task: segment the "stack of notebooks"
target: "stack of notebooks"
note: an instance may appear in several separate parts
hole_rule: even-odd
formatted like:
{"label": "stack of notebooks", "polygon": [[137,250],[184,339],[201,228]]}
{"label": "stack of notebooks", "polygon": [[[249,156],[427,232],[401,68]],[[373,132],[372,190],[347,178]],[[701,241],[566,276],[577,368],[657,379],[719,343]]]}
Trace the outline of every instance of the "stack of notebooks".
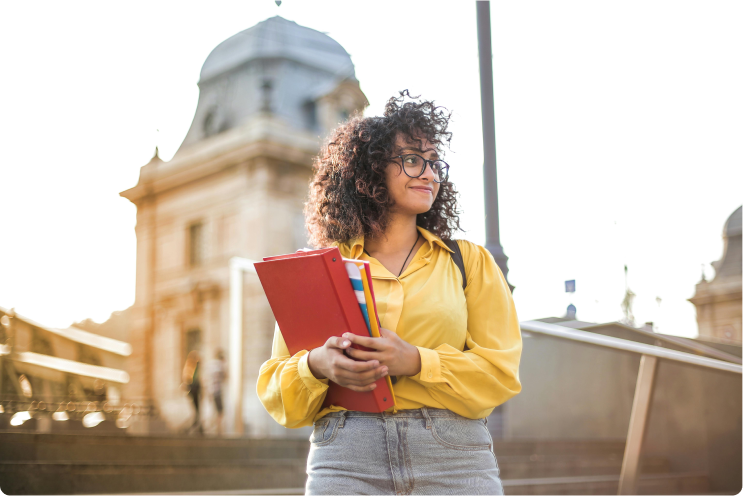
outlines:
{"label": "stack of notebooks", "polygon": [[[302,350],[311,350],[321,346],[332,336],[340,336],[347,331],[362,336],[380,337],[380,324],[377,313],[369,264],[365,261],[343,259],[337,247],[310,251],[301,251],[294,254],[263,258],[263,262],[254,263],[256,270],[289,351],[293,355]],[[392,408],[396,404],[389,376],[376,381],[377,386],[373,391],[360,393],[331,382],[322,408],[333,405],[356,411],[381,412]],[[361,346],[351,345],[359,349],[367,349]]]}

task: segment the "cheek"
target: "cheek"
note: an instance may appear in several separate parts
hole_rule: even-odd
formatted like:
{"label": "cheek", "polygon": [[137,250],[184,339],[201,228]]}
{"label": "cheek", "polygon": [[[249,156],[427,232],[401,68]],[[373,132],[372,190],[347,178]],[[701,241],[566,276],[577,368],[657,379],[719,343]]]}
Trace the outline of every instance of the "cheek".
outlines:
{"label": "cheek", "polygon": [[435,201],[439,193],[440,189],[440,184],[438,183],[434,183],[433,198],[434,202]]}
{"label": "cheek", "polygon": [[400,197],[401,191],[404,191],[407,176],[403,174],[399,167],[393,165],[389,165],[386,171],[386,185],[393,200]]}

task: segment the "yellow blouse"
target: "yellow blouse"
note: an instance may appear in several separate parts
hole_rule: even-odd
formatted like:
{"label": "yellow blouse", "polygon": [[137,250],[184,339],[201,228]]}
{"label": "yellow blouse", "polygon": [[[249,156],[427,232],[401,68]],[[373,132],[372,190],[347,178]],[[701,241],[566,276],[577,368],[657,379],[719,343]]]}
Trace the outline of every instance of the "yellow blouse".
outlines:
{"label": "yellow blouse", "polygon": [[[395,332],[403,339],[419,349],[422,367],[418,376],[399,377],[394,389],[398,409],[416,409],[424,406],[449,410],[469,418],[485,418],[497,407],[521,391],[518,369],[522,346],[520,328],[510,290],[500,270],[487,250],[468,241],[458,241],[466,269],[467,285],[463,293],[461,274],[440,238],[419,227],[425,242],[399,279],[373,258],[363,253],[363,237],[338,246],[345,258],[369,260],[378,312],[382,327]],[[321,409],[329,381],[314,378],[308,366],[306,349],[291,357],[277,325],[275,332],[271,358],[262,365],[257,384],[257,393],[267,411],[281,425],[291,428],[306,426],[330,412],[344,409],[336,406]]]}

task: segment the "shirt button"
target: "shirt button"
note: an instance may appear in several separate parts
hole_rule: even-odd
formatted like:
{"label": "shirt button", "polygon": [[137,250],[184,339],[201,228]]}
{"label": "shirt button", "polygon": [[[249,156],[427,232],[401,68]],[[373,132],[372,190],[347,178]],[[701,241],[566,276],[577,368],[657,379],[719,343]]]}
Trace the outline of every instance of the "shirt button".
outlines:
{"label": "shirt button", "polygon": [[428,376],[428,378],[432,378],[432,372],[429,371]]}

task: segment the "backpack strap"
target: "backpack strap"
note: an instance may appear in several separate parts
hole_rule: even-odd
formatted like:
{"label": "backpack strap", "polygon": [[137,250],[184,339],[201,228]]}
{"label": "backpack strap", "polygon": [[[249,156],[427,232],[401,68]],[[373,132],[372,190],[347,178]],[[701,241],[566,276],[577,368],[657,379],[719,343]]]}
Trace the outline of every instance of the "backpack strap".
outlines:
{"label": "backpack strap", "polygon": [[459,269],[462,276],[462,287],[463,291],[466,289],[467,283],[466,273],[463,259],[461,251],[459,246],[455,239],[442,240],[446,246],[454,252],[450,254],[454,262]]}

